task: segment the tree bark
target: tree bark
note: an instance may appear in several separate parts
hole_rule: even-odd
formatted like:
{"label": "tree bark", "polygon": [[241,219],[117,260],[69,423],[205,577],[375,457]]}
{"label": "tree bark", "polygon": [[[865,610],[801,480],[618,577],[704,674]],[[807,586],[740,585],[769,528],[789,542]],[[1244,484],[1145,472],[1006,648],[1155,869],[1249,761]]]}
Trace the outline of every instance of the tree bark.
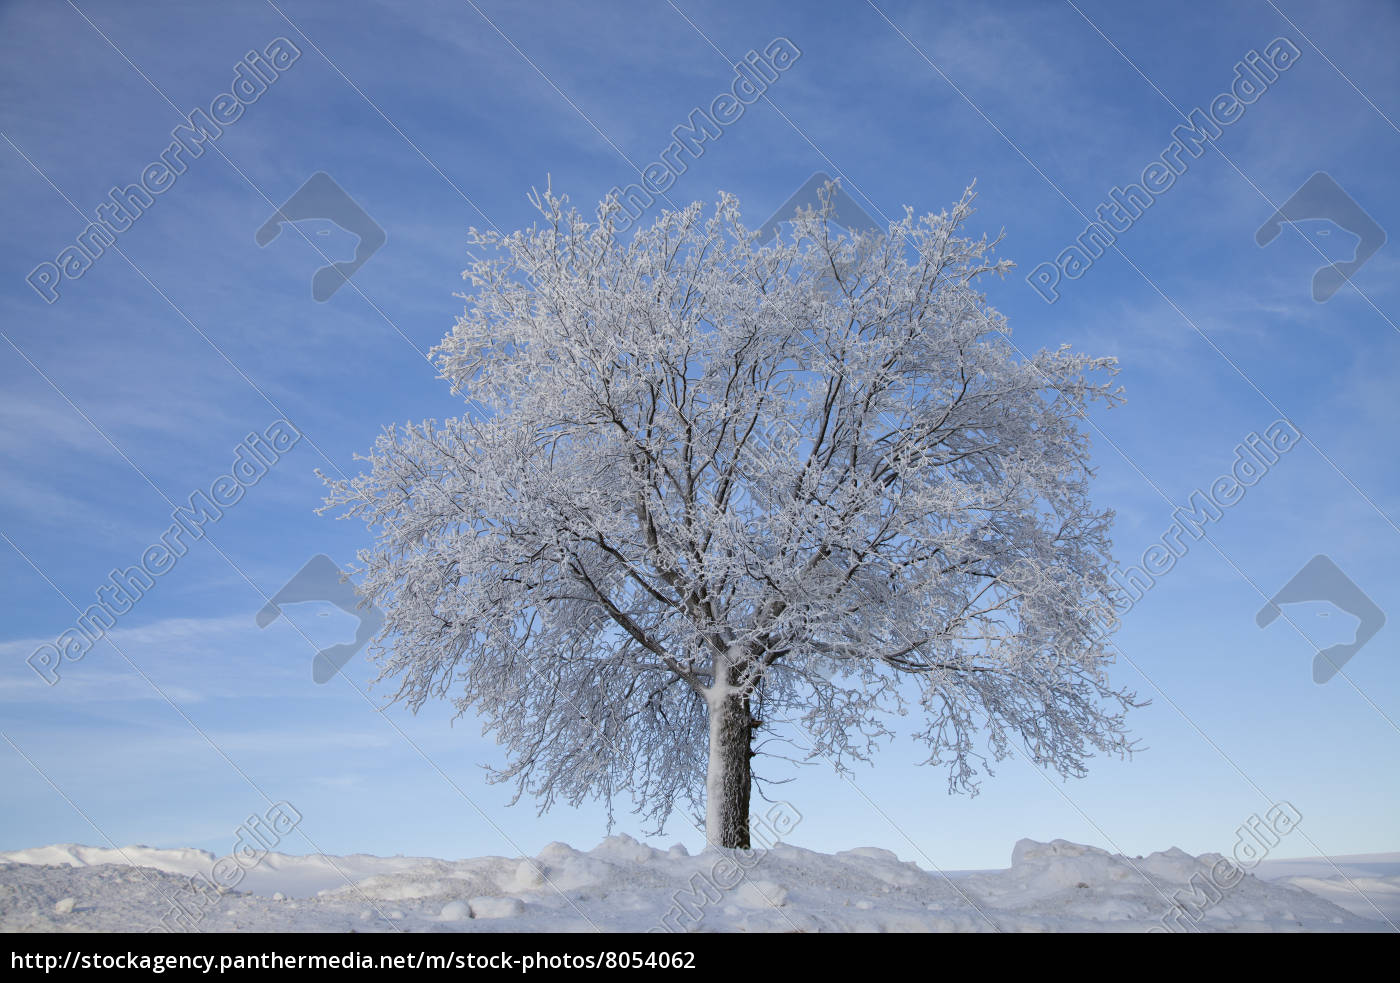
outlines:
{"label": "tree bark", "polygon": [[706,789],[706,839],[713,846],[746,849],[750,848],[749,819],[751,784],[751,740],[753,723],[748,696],[725,694],[711,703],[709,710],[709,752]]}

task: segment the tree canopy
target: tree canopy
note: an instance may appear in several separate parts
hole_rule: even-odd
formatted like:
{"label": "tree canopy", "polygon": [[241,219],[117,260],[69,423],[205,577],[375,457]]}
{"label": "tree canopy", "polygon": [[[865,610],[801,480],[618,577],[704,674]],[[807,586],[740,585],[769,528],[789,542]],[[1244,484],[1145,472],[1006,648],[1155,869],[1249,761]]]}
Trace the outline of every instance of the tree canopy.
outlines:
{"label": "tree canopy", "polygon": [[787,737],[799,755],[848,766],[890,736],[889,715],[917,707],[929,763],[944,767],[950,790],[975,790],[980,770],[1015,747],[1064,775],[1081,775],[1092,753],[1130,751],[1123,715],[1135,697],[1110,685],[1102,624],[1112,621],[1109,514],[1090,504],[1086,404],[1117,402],[1113,360],[1060,350],[1020,353],[976,282],[1011,266],[992,258],[993,243],[961,234],[974,202],[971,188],[949,212],[916,217],[911,208],[883,234],[841,232],[825,208],[805,210],[769,243],[745,228],[734,196],[665,213],[630,237],[615,231],[616,202],[604,201],[591,221],[549,190],[532,197],[542,221],[514,233],[473,230],[465,313],[434,353],[442,376],[468,404],[460,417],[384,429],[357,478],[329,481],[328,505],[365,520],[377,538],[361,555],[360,591],[386,618],[375,648],[382,674],[413,709],[438,696],[479,717],[507,757],[492,774],[549,805],[628,795],[657,829],[677,807],[706,807],[711,842],[745,846],[751,758],[761,729]]}

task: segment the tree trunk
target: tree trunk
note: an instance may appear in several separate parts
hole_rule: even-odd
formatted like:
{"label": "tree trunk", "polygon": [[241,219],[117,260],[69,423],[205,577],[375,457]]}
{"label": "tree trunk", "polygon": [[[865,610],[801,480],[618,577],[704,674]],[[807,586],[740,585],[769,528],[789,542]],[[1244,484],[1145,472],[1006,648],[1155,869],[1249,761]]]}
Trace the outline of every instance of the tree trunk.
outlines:
{"label": "tree trunk", "polygon": [[753,725],[748,697],[725,694],[711,703],[709,710],[709,752],[706,787],[706,839],[712,845],[727,848],[750,848],[749,819],[751,783],[751,737]]}

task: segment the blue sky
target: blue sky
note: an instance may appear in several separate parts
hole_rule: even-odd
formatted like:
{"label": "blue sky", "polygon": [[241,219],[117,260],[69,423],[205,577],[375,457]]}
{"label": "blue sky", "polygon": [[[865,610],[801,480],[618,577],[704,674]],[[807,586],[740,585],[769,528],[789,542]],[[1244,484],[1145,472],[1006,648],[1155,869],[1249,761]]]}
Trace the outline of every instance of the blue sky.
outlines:
{"label": "blue sky", "polygon": [[[553,839],[588,847],[605,833],[601,807],[536,809],[483,780],[482,764],[501,760],[476,721],[435,705],[414,717],[367,684],[374,670],[363,657],[325,686],[310,678],[314,650],[350,638],[355,621],[328,605],[299,605],[264,630],[254,622],[267,597],[319,552],[348,563],[367,538],[363,526],[314,514],[323,489],[313,470],[351,473],[381,426],[461,412],[423,357],[459,314],[468,227],[517,228],[533,220],[526,194],[547,179],[585,209],[657,158],[692,112],[731,88],[734,62],[784,36],[801,56],[678,177],[652,209],[735,192],[755,228],[816,170],[832,173],[872,216],[947,208],[975,178],[980,196],[972,231],[997,235],[1018,269],[988,290],[1024,350],[1062,344],[1120,359],[1128,403],[1094,417],[1098,503],[1116,510],[1115,556],[1132,565],[1173,526],[1173,509],[1232,469],[1238,444],[1285,418],[1303,434],[1123,618],[1115,680],[1154,702],[1132,719],[1145,750],[1131,761],[1097,760],[1088,779],[1063,782],[1013,758],[973,798],[954,797],[906,739],[845,781],[818,763],[774,791],[803,816],[790,840],[822,850],[878,845],[932,868],[1005,866],[1015,839],[1060,837],[1136,854],[1169,847],[1230,852],[1239,825],[1285,800],[1304,817],[1276,856],[1399,850],[1400,595],[1396,433],[1400,366],[1397,156],[1400,152],[1400,10],[1388,2],[1183,4],[1166,18],[1108,2],[775,4],[330,3],[282,0],[213,5],[17,2],[0,9],[0,166],[8,234],[0,244],[0,527],[5,619],[0,627],[1,850],[55,842],[192,845],[227,854],[245,817],[287,799],[305,818],[281,849],[296,853],[532,854]],[[153,586],[104,640],[47,686],[24,661],[72,624],[113,569],[134,565],[170,525],[172,507],[230,470],[240,441],[285,416],[304,435]],[[283,36],[302,54],[166,188],[106,253],[50,303],[25,279],[74,241],[113,187],[137,182],[186,115],[230,90],[238,60]],[[1182,118],[1232,87],[1238,63],[1283,37],[1299,52],[1090,268],[1048,303],[1025,277],[1076,240],[1096,206],[1162,156]],[[354,239],[315,219],[259,248],[253,233],[316,171],[326,171],[387,232],[387,243],[326,303],[311,299],[311,276],[326,260],[349,258]],[[1326,172],[1392,238],[1326,303],[1312,299],[1313,270],[1352,253],[1354,238],[1324,222],[1297,223],[1261,249],[1254,233],[1316,171]],[[1262,631],[1254,613],[1316,553],[1332,559],[1392,620],[1326,685],[1310,676],[1316,649],[1351,638],[1355,621],[1326,603],[1297,604]],[[656,843],[701,843],[694,825],[678,815]],[[643,832],[620,802],[618,832]]]}

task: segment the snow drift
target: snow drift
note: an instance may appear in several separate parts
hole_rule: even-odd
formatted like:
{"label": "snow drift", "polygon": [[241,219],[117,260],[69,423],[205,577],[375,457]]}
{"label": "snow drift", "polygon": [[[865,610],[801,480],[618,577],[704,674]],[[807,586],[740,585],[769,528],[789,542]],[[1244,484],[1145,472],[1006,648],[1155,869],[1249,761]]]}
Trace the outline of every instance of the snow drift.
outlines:
{"label": "snow drift", "polygon": [[487,857],[454,861],[414,858],[264,856],[243,885],[251,890],[200,893],[191,881],[215,859],[204,851],[54,846],[0,854],[0,929],[8,932],[181,930],[220,931],[742,931],[746,932],[1005,931],[1317,931],[1393,930],[1400,891],[1400,864],[1382,863],[1343,891],[1346,873],[1294,865],[1280,881],[1247,874],[1222,891],[1209,884],[1210,871],[1223,859],[1215,853],[1194,857],[1177,848],[1132,859],[1068,841],[1020,841],[1006,870],[973,873],[929,872],[884,850],[866,847],[827,855],[788,845],[749,852],[711,850],[691,857],[680,845],[665,852],[617,835],[586,852],[555,842],[532,858]]}

